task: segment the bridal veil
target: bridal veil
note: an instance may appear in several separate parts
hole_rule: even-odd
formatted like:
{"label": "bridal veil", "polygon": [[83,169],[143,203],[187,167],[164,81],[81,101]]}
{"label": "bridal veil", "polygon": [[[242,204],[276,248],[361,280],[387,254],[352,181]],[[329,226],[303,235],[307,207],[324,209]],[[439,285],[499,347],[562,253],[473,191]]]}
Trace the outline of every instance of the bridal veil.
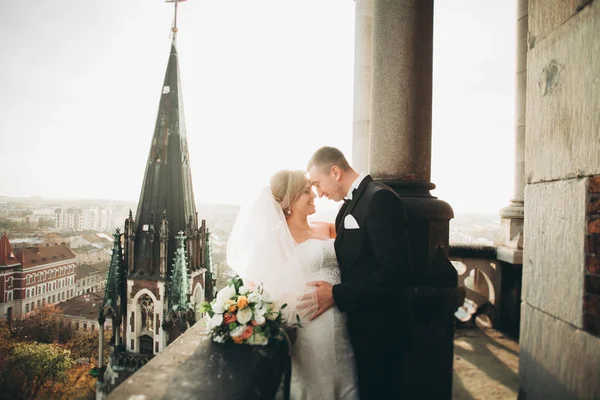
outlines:
{"label": "bridal veil", "polygon": [[306,285],[308,278],[298,257],[296,250],[297,245],[292,236],[287,225],[285,216],[279,204],[272,195],[270,188],[266,186],[259,191],[257,195],[251,197],[247,204],[243,205],[234,224],[228,240],[226,253],[227,263],[244,281],[245,285],[263,286],[264,290],[273,296],[281,305],[286,303],[287,307],[282,311],[284,316],[290,324],[296,322],[297,315],[301,320],[308,319],[318,309],[315,288]]}

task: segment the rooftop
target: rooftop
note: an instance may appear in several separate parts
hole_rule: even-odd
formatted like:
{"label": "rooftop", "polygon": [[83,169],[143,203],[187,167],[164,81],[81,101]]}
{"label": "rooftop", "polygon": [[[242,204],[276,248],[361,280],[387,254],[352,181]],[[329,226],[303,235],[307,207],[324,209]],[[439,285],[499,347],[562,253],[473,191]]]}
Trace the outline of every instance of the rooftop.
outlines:
{"label": "rooftop", "polygon": [[67,262],[76,260],[76,256],[66,244],[60,244],[52,245],[46,244],[48,245],[42,245],[29,247],[22,249],[17,249],[15,252],[17,257],[23,265],[23,268],[26,269],[40,266],[41,265],[63,261]]}
{"label": "rooftop", "polygon": [[98,311],[103,301],[103,295],[96,293],[87,293],[68,300],[57,305],[62,311],[65,316],[85,318],[94,320],[98,318]]}
{"label": "rooftop", "polygon": [[109,261],[104,261],[92,264],[82,264],[78,265],[76,275],[76,279],[80,279],[96,273],[104,274],[108,271]]}

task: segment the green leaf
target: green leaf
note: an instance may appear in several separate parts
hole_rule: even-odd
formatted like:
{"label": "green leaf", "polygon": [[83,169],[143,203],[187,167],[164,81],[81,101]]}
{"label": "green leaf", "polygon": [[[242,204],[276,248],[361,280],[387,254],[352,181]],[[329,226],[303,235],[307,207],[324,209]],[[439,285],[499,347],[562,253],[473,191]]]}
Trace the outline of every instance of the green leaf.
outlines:
{"label": "green leaf", "polygon": [[230,331],[232,331],[236,329],[238,325],[236,322],[230,322],[228,326]]}
{"label": "green leaf", "polygon": [[285,303],[280,307],[281,310],[285,309],[288,305],[289,304]]}

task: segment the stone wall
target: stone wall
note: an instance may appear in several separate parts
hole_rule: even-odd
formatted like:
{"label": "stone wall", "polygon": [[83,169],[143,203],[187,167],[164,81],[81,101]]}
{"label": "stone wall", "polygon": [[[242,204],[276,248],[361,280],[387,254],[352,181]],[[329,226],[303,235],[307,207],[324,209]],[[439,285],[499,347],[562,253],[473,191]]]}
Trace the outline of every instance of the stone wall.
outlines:
{"label": "stone wall", "polygon": [[600,196],[593,192],[600,172],[600,33],[600,0],[529,0],[529,44],[527,72],[527,115],[525,169],[527,184],[525,191],[525,232],[523,270],[523,287],[520,347],[520,399],[600,399],[600,381],[597,377],[600,370],[599,306],[600,302],[598,259],[600,242],[594,201]]}

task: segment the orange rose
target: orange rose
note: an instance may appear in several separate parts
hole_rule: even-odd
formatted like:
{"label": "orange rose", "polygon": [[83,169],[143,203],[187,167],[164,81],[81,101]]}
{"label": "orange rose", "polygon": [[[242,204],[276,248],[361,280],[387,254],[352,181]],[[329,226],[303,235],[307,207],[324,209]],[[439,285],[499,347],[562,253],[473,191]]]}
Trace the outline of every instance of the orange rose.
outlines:
{"label": "orange rose", "polygon": [[244,340],[249,338],[253,333],[253,327],[249,325],[247,325],[243,333],[238,337],[240,337]]}
{"label": "orange rose", "polygon": [[223,319],[225,324],[230,324],[228,323],[236,322],[237,320],[236,315],[229,313],[225,313]]}
{"label": "orange rose", "polygon": [[233,300],[227,300],[225,303],[226,306],[229,306],[229,311],[231,312],[235,312],[237,308],[236,302]]}
{"label": "orange rose", "polygon": [[249,302],[246,296],[239,296],[238,298],[237,305],[239,309],[242,309],[248,306]]}
{"label": "orange rose", "polygon": [[242,344],[245,339],[240,336],[236,336],[238,337],[232,337],[232,339],[234,342],[234,343],[238,344]]}

